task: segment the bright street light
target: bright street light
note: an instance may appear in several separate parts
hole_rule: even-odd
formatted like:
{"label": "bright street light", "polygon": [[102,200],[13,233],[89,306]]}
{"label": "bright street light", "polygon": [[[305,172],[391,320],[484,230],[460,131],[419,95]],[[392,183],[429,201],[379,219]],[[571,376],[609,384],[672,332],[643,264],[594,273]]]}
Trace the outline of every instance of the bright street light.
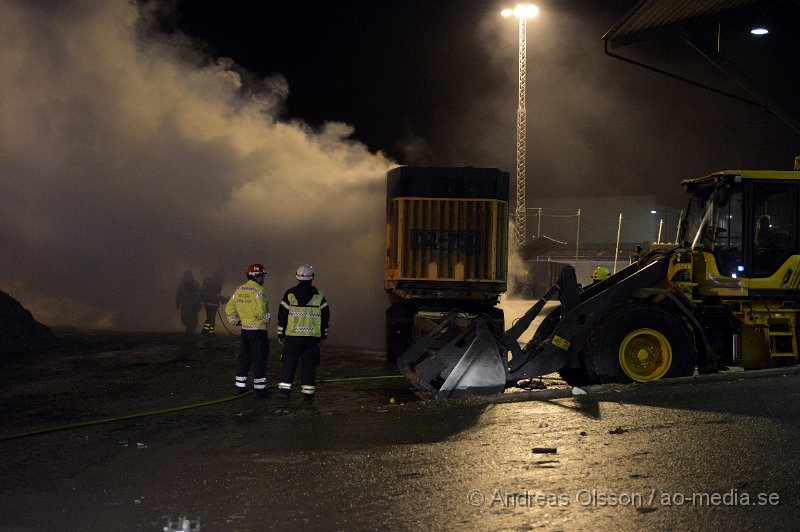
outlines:
{"label": "bright street light", "polygon": [[750,33],[757,36],[761,36],[769,34],[769,27],[766,20],[765,11],[762,15],[754,20]]}
{"label": "bright street light", "polygon": [[525,186],[526,150],[526,116],[525,99],[526,67],[526,19],[536,17],[539,11],[538,7],[532,4],[517,5],[514,9],[509,8],[502,10],[501,14],[506,17],[517,16],[519,20],[519,71],[517,131],[516,186],[516,208],[515,212],[516,230],[514,237],[514,247],[518,250],[524,246],[526,241],[526,196]]}
{"label": "bright street light", "polygon": [[532,4],[526,4],[524,5],[517,5],[514,9],[508,8],[502,10],[500,15],[507,17],[513,15],[520,17],[534,18],[539,12],[539,8]]}

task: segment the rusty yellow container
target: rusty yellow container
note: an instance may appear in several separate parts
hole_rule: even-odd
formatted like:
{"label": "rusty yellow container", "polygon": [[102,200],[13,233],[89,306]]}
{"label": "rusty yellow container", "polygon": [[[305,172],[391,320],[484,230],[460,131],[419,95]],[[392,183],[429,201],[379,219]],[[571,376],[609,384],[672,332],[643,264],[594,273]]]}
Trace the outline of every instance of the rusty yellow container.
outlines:
{"label": "rusty yellow container", "polygon": [[385,289],[401,298],[492,299],[506,290],[508,253],[508,174],[497,169],[477,168],[401,167],[390,171],[387,177],[387,209]]}

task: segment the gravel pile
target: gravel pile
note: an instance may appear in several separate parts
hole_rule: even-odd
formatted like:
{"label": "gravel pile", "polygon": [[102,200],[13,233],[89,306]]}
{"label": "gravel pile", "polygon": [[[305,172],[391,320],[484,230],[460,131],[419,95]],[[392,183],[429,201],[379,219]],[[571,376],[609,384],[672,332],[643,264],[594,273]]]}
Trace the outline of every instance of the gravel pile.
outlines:
{"label": "gravel pile", "polygon": [[17,301],[6,293],[0,290],[0,354],[5,354],[35,351],[46,349],[55,346],[56,339],[49,328],[35,320],[32,314]]}

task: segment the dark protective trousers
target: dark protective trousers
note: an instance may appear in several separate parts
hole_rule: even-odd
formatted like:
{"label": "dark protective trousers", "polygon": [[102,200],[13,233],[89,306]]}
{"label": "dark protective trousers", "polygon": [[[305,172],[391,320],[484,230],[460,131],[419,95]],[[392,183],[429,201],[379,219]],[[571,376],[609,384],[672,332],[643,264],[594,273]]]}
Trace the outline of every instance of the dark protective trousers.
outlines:
{"label": "dark protective trousers", "polygon": [[181,305],[181,319],[187,333],[192,333],[196,330],[198,323],[198,313],[201,306],[199,302],[195,301],[196,302],[183,302]]}
{"label": "dark protective trousers", "polygon": [[253,366],[253,386],[255,390],[264,389],[266,385],[267,364],[269,351],[268,334],[266,330],[242,330],[241,332],[239,357],[237,361],[235,382],[236,388],[245,388],[247,383],[248,375],[251,365]]}
{"label": "dark protective trousers", "polygon": [[213,330],[215,323],[217,312],[219,305],[215,304],[203,303],[206,317],[206,322],[208,322]]}
{"label": "dark protective trousers", "polygon": [[287,336],[284,341],[283,354],[281,360],[281,365],[279,381],[283,383],[292,383],[298,363],[302,360],[301,377],[301,385],[310,386],[315,386],[316,374],[320,359],[319,339],[310,341],[306,338],[295,338]]}

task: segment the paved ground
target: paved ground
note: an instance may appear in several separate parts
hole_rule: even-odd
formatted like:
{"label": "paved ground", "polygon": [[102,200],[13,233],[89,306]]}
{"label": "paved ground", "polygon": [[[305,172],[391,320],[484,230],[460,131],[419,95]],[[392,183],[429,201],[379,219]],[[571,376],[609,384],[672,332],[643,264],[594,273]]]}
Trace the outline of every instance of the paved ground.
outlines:
{"label": "paved ground", "polygon": [[[500,529],[512,530],[547,529],[793,529],[800,515],[797,443],[800,439],[800,378],[795,367],[768,377],[681,382],[641,386],[609,386],[575,398],[558,382],[554,391],[505,393],[501,397],[439,402],[419,400],[402,379],[338,380],[343,377],[390,376],[397,372],[383,362],[383,354],[330,348],[324,351],[318,400],[310,408],[295,397],[287,404],[275,398],[260,401],[250,396],[229,401],[237,339],[222,337],[206,342],[175,335],[94,334],[65,336],[68,345],[56,352],[3,361],[0,390],[2,405],[0,480],[0,530],[160,530],[184,515],[204,530],[317,529],[321,530]],[[27,432],[208,402],[207,406],[7,439]],[[279,357],[271,357],[272,376]]]}

